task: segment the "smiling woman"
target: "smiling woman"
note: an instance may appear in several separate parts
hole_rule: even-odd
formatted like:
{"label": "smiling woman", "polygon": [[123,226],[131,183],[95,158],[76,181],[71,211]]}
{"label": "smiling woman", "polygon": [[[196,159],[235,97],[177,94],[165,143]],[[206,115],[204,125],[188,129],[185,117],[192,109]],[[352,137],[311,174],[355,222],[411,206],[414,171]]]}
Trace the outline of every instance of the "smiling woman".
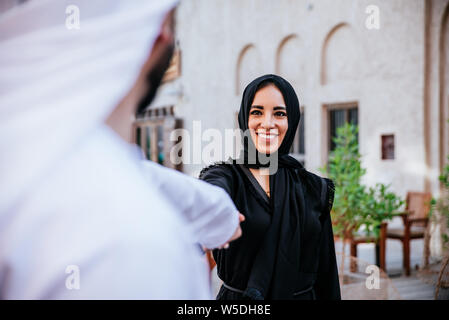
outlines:
{"label": "smiling woman", "polygon": [[[283,141],[288,128],[288,122],[285,103],[281,91],[271,82],[268,81],[261,84],[256,93],[249,113],[248,126],[252,140],[258,152],[262,154],[272,154],[276,152]],[[270,196],[269,176],[264,169],[254,168],[250,168],[251,172],[268,196]]]}
{"label": "smiling woman", "polygon": [[[245,215],[245,220],[241,225],[243,236],[230,244],[227,250],[214,250],[213,255],[217,265],[218,276],[224,282],[216,298],[221,300],[246,299],[295,299],[299,300],[318,299],[340,299],[340,293],[330,212],[333,201],[334,184],[331,180],[322,178],[305,170],[303,166],[288,154],[295,137],[300,118],[299,102],[293,87],[284,79],[275,75],[265,75],[254,80],[244,89],[239,115],[239,128],[245,132],[249,131],[251,138],[243,141],[243,156],[229,163],[216,164],[206,168],[200,173],[200,178],[225,190],[231,197],[239,211]],[[278,162],[277,170],[272,172],[266,168],[274,161]],[[266,154],[270,155],[268,165],[259,160]],[[250,151],[254,146],[257,151],[255,157]]]}

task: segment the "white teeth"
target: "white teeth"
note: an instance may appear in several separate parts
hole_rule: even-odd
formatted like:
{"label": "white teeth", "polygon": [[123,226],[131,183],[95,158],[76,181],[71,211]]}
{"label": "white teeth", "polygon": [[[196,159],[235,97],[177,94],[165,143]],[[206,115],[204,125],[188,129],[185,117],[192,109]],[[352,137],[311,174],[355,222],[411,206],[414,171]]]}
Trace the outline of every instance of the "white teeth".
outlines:
{"label": "white teeth", "polygon": [[276,137],[278,135],[271,134],[267,134],[269,135],[262,133],[258,133],[259,137],[266,139],[272,139]]}

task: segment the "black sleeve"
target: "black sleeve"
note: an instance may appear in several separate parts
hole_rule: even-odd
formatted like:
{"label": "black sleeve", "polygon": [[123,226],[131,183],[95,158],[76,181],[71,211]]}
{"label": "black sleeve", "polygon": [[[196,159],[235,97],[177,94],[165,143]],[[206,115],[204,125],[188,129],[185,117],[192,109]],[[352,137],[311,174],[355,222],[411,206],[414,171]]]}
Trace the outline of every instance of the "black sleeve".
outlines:
{"label": "black sleeve", "polygon": [[233,197],[232,192],[233,188],[233,184],[232,173],[230,169],[227,165],[212,165],[202,170],[199,176],[199,180],[200,179],[214,185],[222,188],[229,194],[232,199]]}
{"label": "black sleeve", "polygon": [[332,207],[334,195],[334,185],[331,179],[325,179],[327,183],[327,194],[323,210],[322,221],[322,230],[320,243],[318,271],[315,286],[315,292],[317,300],[341,300],[341,297],[337,264],[335,250],[334,240],[331,220],[330,211]]}

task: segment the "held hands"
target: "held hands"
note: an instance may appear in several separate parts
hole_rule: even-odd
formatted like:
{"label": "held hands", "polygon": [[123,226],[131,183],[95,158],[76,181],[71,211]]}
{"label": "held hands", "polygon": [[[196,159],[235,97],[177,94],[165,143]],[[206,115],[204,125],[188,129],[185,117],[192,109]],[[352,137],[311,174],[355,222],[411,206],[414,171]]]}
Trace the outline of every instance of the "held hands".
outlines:
{"label": "held hands", "polygon": [[239,214],[239,223],[235,232],[231,238],[226,243],[219,247],[219,249],[226,249],[229,247],[229,243],[234,240],[238,239],[242,234],[242,229],[241,231],[240,223],[244,221],[245,219],[244,215],[240,213]]}

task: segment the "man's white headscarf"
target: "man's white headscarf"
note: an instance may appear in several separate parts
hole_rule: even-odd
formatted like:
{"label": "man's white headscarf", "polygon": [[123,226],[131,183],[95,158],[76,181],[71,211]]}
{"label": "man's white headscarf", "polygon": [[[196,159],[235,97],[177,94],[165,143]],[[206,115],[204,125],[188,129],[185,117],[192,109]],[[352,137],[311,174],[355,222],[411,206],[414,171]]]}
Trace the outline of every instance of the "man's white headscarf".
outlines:
{"label": "man's white headscarf", "polygon": [[[139,1],[117,0],[56,0],[31,1],[10,10],[0,17],[0,216],[15,206],[58,161],[61,157],[93,130],[104,122],[107,117],[131,88],[151,50],[153,44],[160,30],[163,19],[169,10],[175,6],[176,0]],[[73,28],[76,24],[79,11],[79,29]]]}

